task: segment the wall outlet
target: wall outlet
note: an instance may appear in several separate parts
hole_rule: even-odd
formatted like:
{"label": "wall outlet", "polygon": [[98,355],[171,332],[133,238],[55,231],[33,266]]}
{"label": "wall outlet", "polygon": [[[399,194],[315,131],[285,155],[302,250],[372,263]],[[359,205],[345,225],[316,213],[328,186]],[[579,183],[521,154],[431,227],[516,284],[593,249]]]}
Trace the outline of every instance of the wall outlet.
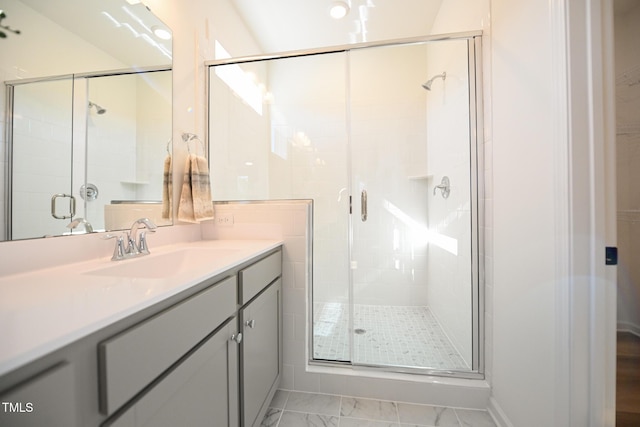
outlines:
{"label": "wall outlet", "polygon": [[233,225],[234,223],[234,217],[232,213],[219,213],[221,214],[216,214],[215,218],[215,222],[217,226],[229,227]]}

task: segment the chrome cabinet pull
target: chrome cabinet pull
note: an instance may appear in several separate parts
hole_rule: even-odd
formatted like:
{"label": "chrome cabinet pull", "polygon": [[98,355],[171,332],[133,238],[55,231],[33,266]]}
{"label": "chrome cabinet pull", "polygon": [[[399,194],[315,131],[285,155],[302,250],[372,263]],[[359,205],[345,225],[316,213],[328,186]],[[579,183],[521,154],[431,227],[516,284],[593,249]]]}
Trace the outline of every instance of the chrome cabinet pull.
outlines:
{"label": "chrome cabinet pull", "polygon": [[235,341],[238,344],[240,344],[243,338],[242,333],[236,333],[238,334],[233,334],[230,339],[231,341]]}
{"label": "chrome cabinet pull", "polygon": [[246,320],[245,325],[250,328],[254,328],[255,326],[255,321],[256,320],[252,319],[247,321]]}
{"label": "chrome cabinet pull", "polygon": [[367,194],[366,190],[362,190],[361,195],[361,218],[362,222],[366,222],[367,220],[368,213],[367,212]]}
{"label": "chrome cabinet pull", "polygon": [[[75,216],[76,210],[76,201],[74,196],[62,193],[58,193],[53,195],[51,199],[51,214],[53,218],[60,219],[69,219]],[[70,211],[68,215],[64,215],[60,216],[56,214],[56,198],[70,198]]]}

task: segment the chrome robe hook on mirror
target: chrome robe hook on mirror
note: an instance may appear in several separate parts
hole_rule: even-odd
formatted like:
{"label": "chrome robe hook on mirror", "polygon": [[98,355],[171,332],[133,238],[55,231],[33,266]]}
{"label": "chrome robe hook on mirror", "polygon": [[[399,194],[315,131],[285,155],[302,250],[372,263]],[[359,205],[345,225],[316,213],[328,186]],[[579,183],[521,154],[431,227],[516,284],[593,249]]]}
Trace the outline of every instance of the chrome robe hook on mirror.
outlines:
{"label": "chrome robe hook on mirror", "polygon": [[436,191],[439,189],[441,190],[441,194],[444,199],[448,198],[450,194],[450,181],[448,177],[449,176],[443,176],[443,177],[440,184],[435,186],[433,192],[434,196],[436,195]]}

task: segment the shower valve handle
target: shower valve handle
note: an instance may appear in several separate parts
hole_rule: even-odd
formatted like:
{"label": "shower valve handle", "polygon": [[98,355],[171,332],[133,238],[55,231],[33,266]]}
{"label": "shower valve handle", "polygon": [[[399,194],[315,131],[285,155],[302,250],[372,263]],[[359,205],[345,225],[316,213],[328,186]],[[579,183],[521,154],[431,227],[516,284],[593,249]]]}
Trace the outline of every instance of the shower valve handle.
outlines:
{"label": "shower valve handle", "polygon": [[448,198],[450,194],[450,181],[448,177],[447,176],[443,176],[443,177],[440,184],[435,186],[434,185],[433,195],[435,196],[438,189],[441,190],[441,194],[444,199]]}

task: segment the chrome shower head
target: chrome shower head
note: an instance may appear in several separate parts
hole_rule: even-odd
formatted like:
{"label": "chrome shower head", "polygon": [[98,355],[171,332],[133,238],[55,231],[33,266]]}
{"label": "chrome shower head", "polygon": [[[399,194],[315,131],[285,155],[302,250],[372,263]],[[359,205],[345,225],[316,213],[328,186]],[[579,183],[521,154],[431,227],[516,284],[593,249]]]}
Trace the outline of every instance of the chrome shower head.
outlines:
{"label": "chrome shower head", "polygon": [[89,100],[89,104],[88,108],[95,107],[96,109],[97,114],[101,115],[105,113],[106,113],[107,110],[104,108],[90,101]]}
{"label": "chrome shower head", "polygon": [[422,87],[426,90],[430,91],[431,90],[431,86],[434,80],[438,78],[442,78],[443,80],[443,82],[446,78],[446,71],[443,71],[442,74],[437,75],[433,77],[423,84],[422,83]]}

